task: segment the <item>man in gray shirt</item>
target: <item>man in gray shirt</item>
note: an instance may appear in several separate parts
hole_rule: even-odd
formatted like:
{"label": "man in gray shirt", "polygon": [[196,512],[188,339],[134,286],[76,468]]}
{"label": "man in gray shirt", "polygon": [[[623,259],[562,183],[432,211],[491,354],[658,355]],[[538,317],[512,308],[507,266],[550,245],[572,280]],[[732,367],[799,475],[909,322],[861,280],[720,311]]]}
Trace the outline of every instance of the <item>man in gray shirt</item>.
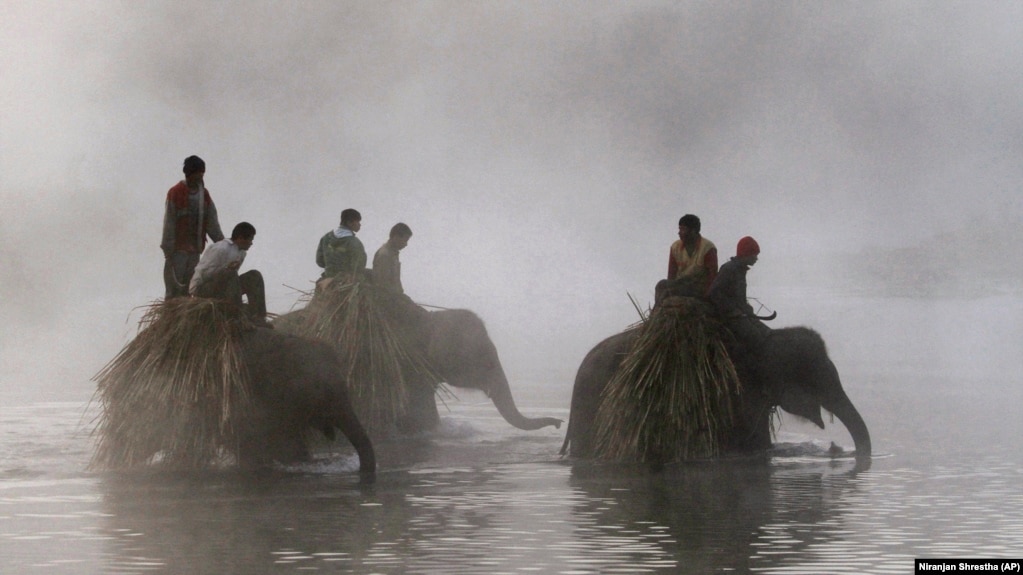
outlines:
{"label": "man in gray shirt", "polygon": [[401,266],[399,258],[399,252],[406,247],[412,235],[411,229],[405,223],[398,223],[391,228],[389,238],[377,251],[374,256],[372,270],[373,283],[379,288],[393,294],[404,294],[401,280]]}

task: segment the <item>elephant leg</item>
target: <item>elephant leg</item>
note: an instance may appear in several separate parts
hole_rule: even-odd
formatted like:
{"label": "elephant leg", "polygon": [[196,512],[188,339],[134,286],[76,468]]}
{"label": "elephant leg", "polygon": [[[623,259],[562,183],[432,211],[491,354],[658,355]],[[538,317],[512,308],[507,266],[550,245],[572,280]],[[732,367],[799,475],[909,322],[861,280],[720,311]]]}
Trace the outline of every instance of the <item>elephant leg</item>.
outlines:
{"label": "elephant leg", "polygon": [[432,385],[422,382],[410,384],[408,391],[408,408],[404,416],[397,423],[398,430],[402,433],[412,434],[435,429],[439,424],[439,415],[435,398],[435,391]]}
{"label": "elephant leg", "polygon": [[772,447],[771,423],[772,410],[765,406],[758,408],[751,408],[744,416],[744,424],[740,424],[735,427],[743,435],[738,438],[740,444],[735,447],[740,451],[750,452],[765,451]]}

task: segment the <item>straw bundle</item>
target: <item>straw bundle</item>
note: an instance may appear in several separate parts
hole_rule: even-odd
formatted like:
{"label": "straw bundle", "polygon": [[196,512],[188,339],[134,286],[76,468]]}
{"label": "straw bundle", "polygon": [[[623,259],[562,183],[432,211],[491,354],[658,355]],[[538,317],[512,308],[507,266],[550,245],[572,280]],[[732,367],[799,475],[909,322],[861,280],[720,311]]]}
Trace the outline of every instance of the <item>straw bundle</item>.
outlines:
{"label": "straw bundle", "polygon": [[393,302],[370,283],[362,281],[356,276],[339,276],[317,292],[307,308],[309,312],[295,329],[295,333],[327,342],[334,348],[345,370],[344,375],[349,384],[349,396],[361,420],[370,429],[392,425],[408,409],[408,386],[430,386],[432,392],[439,384],[440,379],[415,341],[415,326],[394,312]]}
{"label": "straw bundle", "polygon": [[236,454],[235,420],[244,411],[248,398],[247,371],[241,360],[239,336],[243,330],[254,329],[239,308],[231,303],[203,298],[177,298],[149,306],[141,321],[138,335],[92,379],[98,383],[94,399],[102,406],[95,432],[99,441],[91,466],[102,468],[131,467],[151,462],[156,454],[162,454],[165,463],[188,468],[203,468],[225,454]]}
{"label": "straw bundle", "polygon": [[596,455],[601,458],[620,461],[668,462],[716,456],[733,422],[733,402],[740,392],[738,376],[725,348],[721,325],[711,317],[706,305],[693,298],[673,298],[665,300],[647,319],[630,329],[638,331],[634,345],[604,390],[596,419]]}

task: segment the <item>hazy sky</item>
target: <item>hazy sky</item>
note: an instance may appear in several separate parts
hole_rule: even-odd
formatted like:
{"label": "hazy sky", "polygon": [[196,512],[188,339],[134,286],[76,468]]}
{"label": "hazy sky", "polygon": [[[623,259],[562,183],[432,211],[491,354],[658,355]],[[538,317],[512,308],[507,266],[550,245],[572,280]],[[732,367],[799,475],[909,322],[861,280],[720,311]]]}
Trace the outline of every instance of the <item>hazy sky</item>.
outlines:
{"label": "hazy sky", "polygon": [[402,255],[405,290],[420,303],[474,309],[486,320],[512,377],[552,378],[565,387],[583,355],[597,340],[637,319],[626,294],[649,303],[682,213],[697,213],[725,259],[743,234],[760,240],[767,277],[786,277],[769,266],[769,254],[810,254],[871,244],[904,245],[968,221],[1018,220],[1023,210],[1023,4],[1016,2],[467,2],[53,2],[6,0],[0,4],[0,224],[0,382],[4,388],[49,384],[90,391],[90,378],[135,332],[133,309],[162,296],[160,229],[165,191],[180,179],[182,158],[195,153],[207,160],[206,179],[226,230],[247,219],[259,230],[245,267],[260,268],[268,282],[271,312],[286,311],[315,277],[314,246],[347,206],[363,212],[363,241],[372,255],[397,220],[407,222],[416,234]]}

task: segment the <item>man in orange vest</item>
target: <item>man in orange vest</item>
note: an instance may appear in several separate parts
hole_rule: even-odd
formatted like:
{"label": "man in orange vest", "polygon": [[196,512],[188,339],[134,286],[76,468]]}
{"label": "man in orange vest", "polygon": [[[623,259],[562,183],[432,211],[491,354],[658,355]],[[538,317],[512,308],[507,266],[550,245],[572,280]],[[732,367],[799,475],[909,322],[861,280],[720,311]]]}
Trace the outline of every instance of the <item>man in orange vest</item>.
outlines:
{"label": "man in orange vest", "polygon": [[658,283],[655,289],[655,301],[659,304],[662,299],[669,295],[696,297],[704,297],[717,274],[718,262],[716,246],[708,239],[701,236],[701,221],[696,215],[686,214],[678,221],[678,233],[679,239],[672,244],[670,249],[667,279]]}
{"label": "man in orange vest", "polygon": [[165,257],[164,273],[165,299],[189,295],[189,284],[206,242],[207,236],[215,242],[223,240],[224,236],[219,223],[216,208],[208,191],[204,185],[205,162],[200,158],[194,155],[184,159],[183,170],[185,177],[167,192],[161,247]]}

